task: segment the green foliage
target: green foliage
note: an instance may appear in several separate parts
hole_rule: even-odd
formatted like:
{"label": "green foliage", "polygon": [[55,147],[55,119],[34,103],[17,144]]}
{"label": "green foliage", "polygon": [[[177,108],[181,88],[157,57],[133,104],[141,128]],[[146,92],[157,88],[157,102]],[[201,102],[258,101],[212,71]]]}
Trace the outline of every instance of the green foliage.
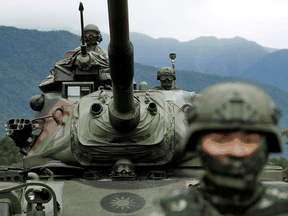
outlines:
{"label": "green foliage", "polygon": [[70,33],[66,31],[57,31],[43,32],[34,30],[20,29],[10,27],[0,26],[0,93],[1,108],[0,117],[0,137],[4,136],[4,124],[11,118],[23,118],[32,119],[35,113],[29,106],[29,102],[32,96],[43,93],[39,90],[38,86],[50,73],[50,68],[53,68],[55,63],[65,58],[66,51],[73,49],[80,45],[79,36]]}
{"label": "green foliage", "polygon": [[270,165],[277,166],[281,166],[283,169],[282,173],[283,177],[284,178],[288,177],[288,161],[285,157],[281,156],[279,157],[281,158],[275,158],[277,157],[270,158],[268,164]]}
{"label": "green foliage", "polygon": [[13,164],[14,163],[21,163],[22,161],[23,155],[19,153],[19,149],[11,139],[5,134],[0,140],[0,166],[9,166]]}
{"label": "green foliage", "polygon": [[281,134],[284,138],[285,136],[286,141],[285,139],[287,145],[288,143],[288,129],[283,129],[281,132]]}
{"label": "green foliage", "polygon": [[287,167],[283,170],[282,175],[283,173],[283,178],[284,178],[288,177],[288,167]]}
{"label": "green foliage", "polygon": [[281,156],[280,158],[275,158],[277,157],[270,158],[268,164],[276,166],[280,166],[284,169],[288,168],[288,161],[285,157]]}

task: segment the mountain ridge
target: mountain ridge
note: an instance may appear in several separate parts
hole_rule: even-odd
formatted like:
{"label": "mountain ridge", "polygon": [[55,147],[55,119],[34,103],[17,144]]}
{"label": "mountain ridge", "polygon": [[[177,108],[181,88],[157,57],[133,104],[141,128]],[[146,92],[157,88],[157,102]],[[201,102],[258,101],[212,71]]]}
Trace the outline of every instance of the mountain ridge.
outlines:
{"label": "mountain ridge", "polygon": [[243,72],[242,77],[244,77],[255,80],[260,82],[267,83],[277,86],[287,91],[288,91],[287,83],[288,77],[288,49],[282,49],[269,54],[264,57],[249,67]]}

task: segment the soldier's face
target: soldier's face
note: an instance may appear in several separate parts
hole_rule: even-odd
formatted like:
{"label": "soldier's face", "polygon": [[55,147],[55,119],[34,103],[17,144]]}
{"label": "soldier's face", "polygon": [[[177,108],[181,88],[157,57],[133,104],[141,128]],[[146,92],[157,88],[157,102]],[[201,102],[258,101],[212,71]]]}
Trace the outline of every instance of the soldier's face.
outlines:
{"label": "soldier's face", "polygon": [[171,89],[173,80],[174,78],[171,76],[161,76],[160,78],[161,86],[166,89]]}
{"label": "soldier's face", "polygon": [[201,160],[206,171],[206,176],[217,185],[229,188],[240,189],[254,188],[258,178],[258,175],[264,166],[267,160],[267,148],[266,137],[256,133],[246,133],[243,131],[238,131],[225,134],[223,133],[210,133],[202,137],[200,149]]}
{"label": "soldier's face", "polygon": [[92,44],[96,43],[96,37],[98,36],[97,32],[93,31],[87,31],[86,33],[85,31],[86,41],[87,39],[87,44]]}
{"label": "soldier's face", "polygon": [[221,163],[226,164],[229,158],[229,157],[233,157],[242,158],[249,161],[259,147],[262,138],[260,134],[254,133],[247,133],[243,131],[237,131],[235,132],[226,134],[220,133],[212,133],[208,134],[202,138],[201,143],[202,148],[205,152],[219,160]]}

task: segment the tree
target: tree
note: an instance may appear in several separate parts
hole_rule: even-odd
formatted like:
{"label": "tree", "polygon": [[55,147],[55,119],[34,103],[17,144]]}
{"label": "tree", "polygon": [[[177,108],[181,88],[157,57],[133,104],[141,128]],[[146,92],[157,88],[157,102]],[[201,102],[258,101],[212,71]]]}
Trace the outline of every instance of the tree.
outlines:
{"label": "tree", "polygon": [[0,166],[9,166],[13,164],[14,163],[22,163],[23,159],[22,160],[23,156],[20,152],[19,154],[19,148],[17,147],[16,146],[13,140],[12,140],[5,134],[0,140]]}
{"label": "tree", "polygon": [[283,169],[288,168],[288,160],[284,157],[282,156],[279,158],[274,157],[269,159],[269,164],[272,165],[277,166],[281,166]]}
{"label": "tree", "polygon": [[283,129],[281,132],[282,137],[285,137],[286,141],[285,139],[286,144],[288,144],[288,129]]}
{"label": "tree", "polygon": [[288,176],[288,167],[286,167],[283,171],[283,178],[287,178]]}

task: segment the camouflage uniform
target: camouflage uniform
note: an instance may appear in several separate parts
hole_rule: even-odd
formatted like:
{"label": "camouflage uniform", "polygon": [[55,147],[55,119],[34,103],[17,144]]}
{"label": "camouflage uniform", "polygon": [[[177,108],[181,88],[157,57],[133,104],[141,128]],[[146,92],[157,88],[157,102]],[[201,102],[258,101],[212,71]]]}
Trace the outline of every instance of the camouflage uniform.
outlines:
{"label": "camouflage uniform", "polygon": [[[199,189],[193,187],[192,189],[183,191],[182,194],[175,197],[166,199],[161,201],[164,211],[163,215],[170,216],[174,216],[179,215],[184,216],[188,215],[199,216],[237,216],[235,215],[259,216],[257,215],[264,216],[266,214],[270,216],[287,216],[288,213],[281,213],[281,211],[288,212],[287,206],[288,204],[288,192],[282,192],[279,188],[265,187],[260,184],[257,191],[253,197],[249,199],[241,201],[242,202],[233,201],[233,198],[229,199],[222,199],[219,197],[211,197],[211,199],[205,199],[205,192],[201,188]],[[213,198],[219,202],[224,204],[221,207],[222,209],[229,210],[236,213],[221,213],[218,205],[217,209],[212,203]],[[276,203],[280,203],[279,207]],[[161,213],[157,214],[160,216]],[[278,214],[277,211],[280,211]]]}
{"label": "camouflage uniform", "polygon": [[[96,44],[97,45],[93,44],[95,45],[87,45],[87,51],[92,51],[98,54],[103,58],[101,59],[107,59],[108,61],[108,53],[102,48]],[[81,50],[81,47],[77,47],[74,51],[73,49],[73,52],[77,52]]]}
{"label": "camouflage uniform", "polygon": [[[111,89],[111,78],[109,73],[109,64],[108,53],[97,45],[102,41],[102,36],[99,29],[96,25],[92,24],[87,24],[84,29],[85,37],[85,42],[87,42],[87,50],[89,58],[89,62],[83,61],[85,62],[82,66],[82,60],[83,60],[81,55],[79,55],[81,51],[81,47],[77,47],[77,48],[73,50],[67,51],[65,55],[65,59],[60,61],[56,63],[54,68],[61,68],[61,70],[65,70],[64,74],[66,74],[64,78],[59,79],[60,74],[57,81],[56,77],[58,76],[51,72],[51,73],[45,80],[44,79],[38,87],[44,92],[55,90],[56,86],[59,90],[59,84],[55,84],[58,82],[75,80],[75,68],[77,67],[81,70],[89,70],[90,68],[95,66],[105,70],[100,71],[95,83],[96,90],[101,85],[108,89]],[[62,80],[66,78],[68,80]]]}
{"label": "camouflage uniform", "polygon": [[[288,215],[288,193],[283,191],[279,188],[269,186],[265,187],[260,183],[259,174],[267,162],[269,153],[280,153],[282,150],[282,141],[277,126],[280,115],[280,111],[275,107],[273,102],[269,96],[262,90],[252,85],[237,82],[235,83],[227,83],[217,84],[205,89],[198,100],[188,114],[188,119],[190,126],[189,130],[185,139],[186,147],[186,151],[197,151],[206,173],[200,182],[199,187],[193,187],[177,196],[161,200],[161,204],[163,208],[163,215],[221,216],[219,215],[232,216],[244,215],[247,216],[264,216],[268,215],[273,216],[280,216]],[[248,155],[238,157],[234,155],[225,153],[226,161],[222,161],[212,153],[205,150],[204,143],[207,139],[203,138],[216,134],[229,134],[228,139],[231,139],[231,134],[235,133],[241,131],[246,134],[244,138],[254,133],[259,134],[260,139],[259,144],[255,151]],[[230,141],[226,142],[222,140],[214,142],[219,144],[219,146],[227,148]],[[248,143],[252,147],[253,142]],[[213,143],[210,139],[208,142]]]}

